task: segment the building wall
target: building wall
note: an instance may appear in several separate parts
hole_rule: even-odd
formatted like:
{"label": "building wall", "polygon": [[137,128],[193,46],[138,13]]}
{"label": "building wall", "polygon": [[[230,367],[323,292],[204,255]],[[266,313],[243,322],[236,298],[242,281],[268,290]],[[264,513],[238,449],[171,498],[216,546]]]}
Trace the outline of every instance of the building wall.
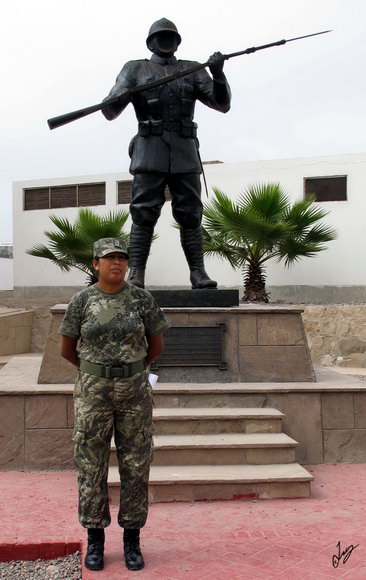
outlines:
{"label": "building wall", "polygon": [[0,257],[0,291],[5,291],[13,289],[13,259]]}
{"label": "building wall", "polygon": [[[205,165],[205,171],[208,188],[217,187],[234,199],[249,185],[270,182],[280,182],[293,201],[303,197],[304,178],[347,175],[348,201],[327,202],[319,204],[331,213],[324,220],[338,231],[338,239],[328,244],[328,249],[314,258],[304,258],[292,268],[286,269],[283,264],[271,263],[267,271],[267,282],[276,300],[281,298],[285,286],[286,301],[307,302],[306,296],[312,296],[311,302],[325,302],[332,295],[334,301],[349,301],[366,302],[366,284],[365,241],[363,233],[364,216],[366,212],[366,154],[353,154],[250,162],[230,164],[222,163]],[[117,181],[132,179],[128,172],[26,181],[14,183],[14,287],[20,291],[26,289],[35,292],[39,289],[84,285],[85,277],[78,272],[63,273],[49,261],[27,255],[25,251],[35,244],[46,242],[44,231],[53,227],[48,214],[53,213],[74,220],[79,208],[23,211],[23,188],[106,181],[106,205],[93,208],[100,215],[111,209],[129,206],[116,206],[117,194]],[[158,236],[152,247],[147,269],[146,280],[148,287],[189,286],[189,272],[179,243],[179,232],[172,227],[171,204],[166,202],[156,229]],[[220,287],[242,287],[242,273],[233,270],[228,264],[216,258],[208,258],[206,264],[209,274],[218,281]],[[207,198],[203,189],[202,200]]]}

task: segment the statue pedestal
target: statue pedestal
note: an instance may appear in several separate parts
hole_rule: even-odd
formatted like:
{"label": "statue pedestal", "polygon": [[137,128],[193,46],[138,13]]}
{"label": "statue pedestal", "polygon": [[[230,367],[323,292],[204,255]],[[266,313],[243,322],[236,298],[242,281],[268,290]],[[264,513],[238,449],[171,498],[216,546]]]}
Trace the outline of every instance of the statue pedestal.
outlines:
{"label": "statue pedestal", "polygon": [[232,289],[201,289],[197,290],[179,289],[174,290],[155,290],[149,291],[161,308],[168,307],[178,307],[182,308],[193,307],[228,307],[239,306],[239,291]]}
{"label": "statue pedestal", "polygon": [[[206,345],[204,329],[201,340],[193,350],[191,344],[186,359],[180,355],[176,364],[165,366],[162,359],[162,367],[157,360],[159,383],[187,383],[314,382],[315,377],[301,315],[304,309],[297,307],[243,305],[239,307],[181,308],[162,308],[172,327],[184,327],[187,331],[187,342],[197,327],[216,328],[220,325],[222,329],[222,360],[211,360],[207,367],[203,365],[203,355]],[[64,303],[51,308],[52,319],[38,380],[41,384],[70,383],[74,382],[76,373],[75,367],[60,357],[60,337],[57,333],[66,308]]]}

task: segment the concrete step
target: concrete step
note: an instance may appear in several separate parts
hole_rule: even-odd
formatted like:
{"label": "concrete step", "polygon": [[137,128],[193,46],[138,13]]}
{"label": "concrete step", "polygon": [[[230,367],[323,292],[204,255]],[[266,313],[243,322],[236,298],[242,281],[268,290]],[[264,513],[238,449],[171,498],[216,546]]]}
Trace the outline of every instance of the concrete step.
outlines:
{"label": "concrete step", "polygon": [[246,385],[235,383],[189,383],[184,385],[177,383],[158,383],[153,389],[155,408],[166,407],[249,407],[260,407],[262,403],[263,398],[260,393],[256,394],[248,394],[248,389]]}
{"label": "concrete step", "polygon": [[[295,462],[295,450],[298,444],[295,440],[283,433],[254,433],[250,434],[234,433],[221,434],[175,435],[154,435],[154,456],[153,465],[227,465],[291,463]],[[116,452],[114,442],[112,442],[111,450],[110,465],[117,465]]]}
{"label": "concrete step", "polygon": [[[246,499],[289,498],[310,497],[310,483],[314,477],[297,463],[288,464],[252,465],[226,465],[152,466],[150,471],[149,492],[149,502],[178,501],[231,500]],[[120,486],[118,470],[116,467],[110,467],[108,481],[110,494],[112,503],[119,504],[119,490]]]}
{"label": "concrete step", "polygon": [[156,435],[181,434],[237,433],[280,433],[282,430],[282,421],[284,414],[276,409],[257,407],[259,408],[242,408],[217,407],[213,408],[154,408],[154,431]]}
{"label": "concrete step", "polygon": [[[167,407],[183,407],[187,408],[204,407],[260,407],[264,404],[266,389],[274,390],[276,392],[283,387],[283,383],[182,383],[158,383],[153,389],[154,401],[156,408]],[[310,383],[297,383],[308,387]]]}

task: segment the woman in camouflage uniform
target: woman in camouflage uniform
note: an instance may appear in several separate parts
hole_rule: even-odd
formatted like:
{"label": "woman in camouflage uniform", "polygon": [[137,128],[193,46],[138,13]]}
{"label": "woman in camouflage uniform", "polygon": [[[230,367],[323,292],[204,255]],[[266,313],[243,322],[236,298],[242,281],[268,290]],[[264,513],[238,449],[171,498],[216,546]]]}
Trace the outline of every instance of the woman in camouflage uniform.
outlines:
{"label": "woman in camouflage uniform", "polygon": [[124,281],[128,266],[127,248],[123,241],[115,238],[102,238],[94,244],[93,267],[98,275],[98,282],[73,296],[68,306],[59,332],[62,336],[61,355],[79,368],[74,393],[75,419],[74,437],[75,447],[75,460],[78,471],[79,501],[79,519],[82,526],[88,529],[88,548],[84,565],[90,570],[102,570],[104,563],[104,530],[111,522],[109,509],[107,480],[111,438],[114,433],[121,484],[120,507],[118,517],[118,524],[124,528],[124,552],[127,569],[138,570],[145,567],[139,544],[139,532],[146,522],[148,507],[148,480],[153,448],[152,395],[148,379],[148,367],[163,351],[163,332],[169,325],[150,293]]}

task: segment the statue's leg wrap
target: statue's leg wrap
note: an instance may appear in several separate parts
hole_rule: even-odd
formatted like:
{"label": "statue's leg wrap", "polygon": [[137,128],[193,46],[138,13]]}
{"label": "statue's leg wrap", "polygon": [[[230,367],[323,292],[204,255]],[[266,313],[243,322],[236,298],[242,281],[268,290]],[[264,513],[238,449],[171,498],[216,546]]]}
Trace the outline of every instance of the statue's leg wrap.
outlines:
{"label": "statue's leg wrap", "polygon": [[128,278],[128,282],[129,282],[139,287],[144,288],[145,273],[146,265],[149,254],[154,228],[152,227],[144,227],[133,224],[131,228],[130,239],[130,255],[129,253],[130,270]]}
{"label": "statue's leg wrap", "polygon": [[180,231],[181,243],[190,271],[190,279],[193,289],[216,288],[218,283],[210,278],[205,270],[203,256],[203,239],[201,227],[193,229],[181,228]]}

